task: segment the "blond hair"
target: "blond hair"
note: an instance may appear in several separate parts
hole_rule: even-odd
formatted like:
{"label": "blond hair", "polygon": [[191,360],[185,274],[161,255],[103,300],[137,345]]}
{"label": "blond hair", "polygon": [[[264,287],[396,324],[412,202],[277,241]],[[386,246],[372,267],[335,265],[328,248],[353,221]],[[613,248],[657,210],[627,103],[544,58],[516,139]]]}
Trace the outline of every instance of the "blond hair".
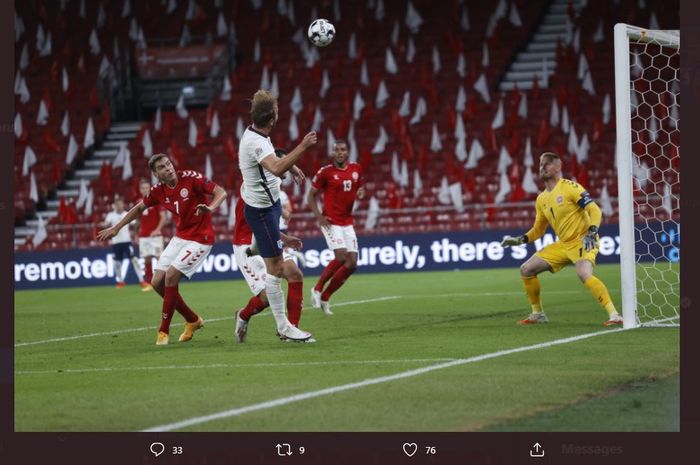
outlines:
{"label": "blond hair", "polygon": [[266,127],[275,116],[274,108],[277,103],[277,99],[269,91],[263,90],[258,90],[254,95],[251,104],[251,108],[250,112],[254,125],[261,128]]}

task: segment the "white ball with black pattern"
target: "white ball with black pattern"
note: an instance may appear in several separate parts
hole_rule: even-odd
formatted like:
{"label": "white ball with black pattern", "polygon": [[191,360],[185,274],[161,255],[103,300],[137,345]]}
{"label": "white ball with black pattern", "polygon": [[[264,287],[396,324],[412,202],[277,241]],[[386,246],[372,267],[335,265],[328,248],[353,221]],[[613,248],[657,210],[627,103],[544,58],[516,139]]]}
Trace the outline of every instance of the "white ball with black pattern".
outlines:
{"label": "white ball with black pattern", "polygon": [[336,33],[334,25],[326,19],[319,18],[313,21],[308,28],[308,37],[312,44],[318,47],[325,47],[331,44],[334,38]]}

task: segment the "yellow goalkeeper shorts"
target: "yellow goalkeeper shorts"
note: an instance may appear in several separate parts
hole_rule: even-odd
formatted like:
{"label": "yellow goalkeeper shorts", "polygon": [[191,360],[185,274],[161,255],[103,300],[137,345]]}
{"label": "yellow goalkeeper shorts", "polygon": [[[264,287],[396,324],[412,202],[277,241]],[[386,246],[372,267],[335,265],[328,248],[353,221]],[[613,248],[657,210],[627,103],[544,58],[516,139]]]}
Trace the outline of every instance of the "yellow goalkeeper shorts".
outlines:
{"label": "yellow goalkeeper shorts", "polygon": [[590,261],[595,266],[598,247],[586,252],[583,248],[582,241],[577,241],[566,244],[556,241],[535,254],[550,265],[554,274],[569,264],[573,264],[582,259]]}

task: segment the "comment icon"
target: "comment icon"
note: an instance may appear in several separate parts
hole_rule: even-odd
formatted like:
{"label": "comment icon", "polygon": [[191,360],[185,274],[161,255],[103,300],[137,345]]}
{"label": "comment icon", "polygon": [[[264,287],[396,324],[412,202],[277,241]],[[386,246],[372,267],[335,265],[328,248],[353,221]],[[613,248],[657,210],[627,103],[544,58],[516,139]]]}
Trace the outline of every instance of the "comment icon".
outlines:
{"label": "comment icon", "polygon": [[165,447],[163,443],[157,442],[155,442],[150,445],[150,451],[157,457],[163,453],[165,449]]}

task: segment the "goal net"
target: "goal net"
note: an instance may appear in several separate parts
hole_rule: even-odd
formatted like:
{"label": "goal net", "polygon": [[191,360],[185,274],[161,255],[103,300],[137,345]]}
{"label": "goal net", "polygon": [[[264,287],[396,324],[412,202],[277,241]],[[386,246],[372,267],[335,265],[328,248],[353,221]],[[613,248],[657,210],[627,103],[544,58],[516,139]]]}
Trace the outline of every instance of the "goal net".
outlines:
{"label": "goal net", "polygon": [[680,324],[680,161],[680,31],[649,30],[618,23],[615,27],[615,67],[618,192],[621,258],[622,303],[624,327],[651,326],[676,326]]}

